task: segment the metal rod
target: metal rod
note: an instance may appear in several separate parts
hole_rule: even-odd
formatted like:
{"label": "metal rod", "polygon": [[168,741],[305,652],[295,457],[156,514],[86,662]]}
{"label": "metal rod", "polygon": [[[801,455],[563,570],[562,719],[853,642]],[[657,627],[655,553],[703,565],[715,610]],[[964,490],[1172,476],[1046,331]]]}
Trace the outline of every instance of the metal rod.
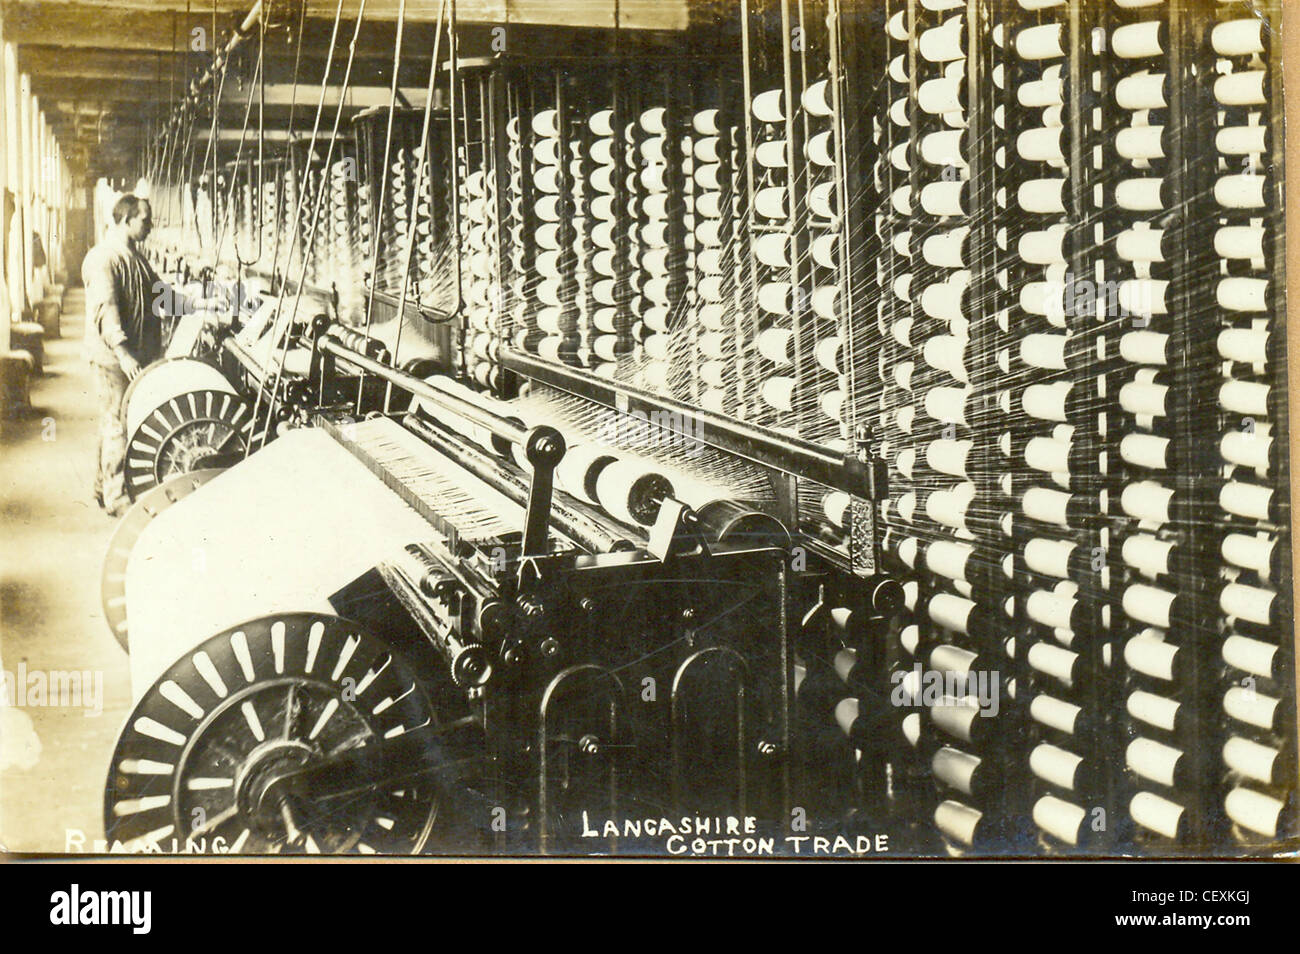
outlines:
{"label": "metal rod", "polygon": [[431,401],[463,417],[473,424],[486,429],[496,436],[524,447],[531,429],[521,424],[486,410],[462,398],[433,386],[419,378],[388,366],[348,347],[328,333],[320,339],[318,347],[325,353],[340,358],[413,394]]}
{"label": "metal rod", "polygon": [[860,465],[823,447],[801,439],[763,431],[724,416],[634,388],[623,382],[603,378],[582,370],[568,367],[561,368],[512,349],[501,349],[502,367],[517,374],[589,399],[624,412],[634,411],[645,413],[652,422],[698,442],[784,472],[799,475],[860,496],[866,496],[866,474]]}

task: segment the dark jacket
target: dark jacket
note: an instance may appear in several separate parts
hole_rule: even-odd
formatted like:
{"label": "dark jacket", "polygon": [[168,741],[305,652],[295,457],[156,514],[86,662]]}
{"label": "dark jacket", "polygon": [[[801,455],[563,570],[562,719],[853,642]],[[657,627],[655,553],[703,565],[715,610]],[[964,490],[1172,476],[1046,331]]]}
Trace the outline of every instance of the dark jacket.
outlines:
{"label": "dark jacket", "polygon": [[123,344],[141,365],[146,365],[161,356],[161,305],[167,301],[170,290],[159,278],[144,256],[123,238],[110,235],[87,254],[81,266],[86,298],[86,338],[87,356],[92,363],[115,366],[120,364],[114,349]]}

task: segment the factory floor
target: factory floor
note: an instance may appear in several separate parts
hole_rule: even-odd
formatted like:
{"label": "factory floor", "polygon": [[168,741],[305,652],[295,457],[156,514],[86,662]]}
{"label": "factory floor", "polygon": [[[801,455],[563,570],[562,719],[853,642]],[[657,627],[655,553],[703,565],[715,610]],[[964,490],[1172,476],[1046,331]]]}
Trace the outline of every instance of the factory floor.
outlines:
{"label": "factory floor", "polygon": [[[54,852],[90,850],[103,835],[102,808],[104,779],[117,734],[130,704],[127,658],[109,632],[100,607],[99,584],[102,561],[114,524],[91,500],[96,433],[93,383],[81,349],[84,295],[81,289],[67,290],[59,339],[45,341],[45,375],[31,382],[31,411],[18,419],[0,420],[0,664],[7,691],[0,694],[0,843],[4,850]],[[64,692],[37,691],[48,686],[62,686]]]}

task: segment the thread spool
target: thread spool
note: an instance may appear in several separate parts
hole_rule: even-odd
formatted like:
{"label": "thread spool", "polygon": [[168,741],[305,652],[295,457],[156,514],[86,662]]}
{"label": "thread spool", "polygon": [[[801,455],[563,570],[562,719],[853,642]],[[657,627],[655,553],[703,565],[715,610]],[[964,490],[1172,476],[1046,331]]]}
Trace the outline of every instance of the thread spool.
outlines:
{"label": "thread spool", "polygon": [[718,136],[707,136],[695,140],[691,148],[695,159],[703,163],[718,163],[723,156],[722,144]]}
{"label": "thread spool", "polygon": [[554,363],[562,363],[566,355],[571,353],[572,347],[567,336],[557,335],[552,335],[544,338],[537,344],[537,353],[542,359]]}
{"label": "thread spool", "polygon": [[823,513],[831,524],[838,528],[843,529],[847,527],[851,499],[848,494],[838,491],[830,491],[822,498],[821,507]]}
{"label": "thread spool", "polygon": [[773,268],[779,268],[790,267],[790,254],[791,235],[784,233],[765,233],[754,239],[752,248],[756,258],[764,265]]}
{"label": "thread spool", "polygon": [[671,329],[670,325],[672,314],[671,309],[665,306],[655,306],[647,309],[642,313],[642,322],[645,328],[661,333],[668,333]]}
{"label": "thread spool", "polygon": [[723,202],[722,193],[718,191],[705,191],[696,197],[694,210],[698,215],[708,218],[717,219],[723,217]]}
{"label": "thread spool", "polygon": [[1178,839],[1184,830],[1184,820],[1185,810],[1183,806],[1161,796],[1148,792],[1137,792],[1130,801],[1129,806],[1130,815],[1136,823],[1166,838],[1173,840]]}
{"label": "thread spool", "polygon": [[567,316],[563,308],[556,306],[538,308],[535,319],[538,329],[551,335],[561,335],[573,329],[573,323],[571,317]]}
{"label": "thread spool", "polygon": [[761,355],[779,366],[792,364],[792,350],[794,334],[793,330],[773,327],[766,329],[760,333],[757,339],[757,349]]}
{"label": "thread spool", "polygon": [[974,443],[969,440],[953,440],[932,440],[925,448],[926,463],[938,473],[961,478],[968,478],[967,462]]}
{"label": "thread spool", "polygon": [[[600,193],[604,196],[612,197],[617,190],[614,167],[610,165],[602,165],[594,169],[588,180],[595,191]],[[575,190],[579,187],[581,181],[580,177],[575,176]]]}
{"label": "thread spool", "polygon": [[974,484],[967,482],[963,482],[951,488],[932,492],[925,499],[925,513],[933,521],[958,530],[966,530],[966,513],[974,497]]}
{"label": "thread spool", "polygon": [[1063,57],[1065,53],[1063,45],[1064,27],[1058,23],[1049,23],[1043,25],[1027,27],[1019,31],[1013,38],[1013,45],[1016,53],[1024,59],[1032,61]]}
{"label": "thread spool", "polygon": [[1024,82],[1016,90],[1018,104],[1027,109],[1039,109],[1063,105],[1064,86],[1061,77],[1061,67],[1054,65],[1044,70],[1041,79]]}
{"label": "thread spool", "polygon": [[829,418],[836,421],[843,422],[843,411],[847,396],[843,391],[835,390],[822,393],[819,397],[819,406],[823,413]]}
{"label": "thread spool", "polygon": [[714,246],[699,249],[696,253],[696,265],[701,272],[707,275],[723,275],[725,262],[722,249]]}
{"label": "thread spool", "polygon": [[1151,21],[1125,25],[1115,29],[1112,34],[1111,47],[1116,56],[1126,59],[1149,58],[1164,56],[1167,39],[1167,28],[1162,21]]}
{"label": "thread spool", "polygon": [[1215,80],[1214,91],[1215,99],[1224,106],[1239,107],[1262,106],[1268,103],[1267,86],[1267,72],[1262,70],[1229,73]]}
{"label": "thread spool", "polygon": [[729,392],[721,388],[711,388],[701,393],[701,406],[706,410],[718,413],[727,413],[728,405],[730,398]]}
{"label": "thread spool", "polygon": [[666,167],[662,165],[652,165],[644,168],[636,176],[642,187],[651,192],[663,192],[666,188]]}
{"label": "thread spool", "polygon": [[1179,764],[1184,754],[1181,750],[1140,736],[1127,746],[1125,756],[1126,764],[1135,774],[1166,786],[1175,786]]}
{"label": "thread spool", "polygon": [[768,282],[762,284],[758,290],[758,302],[760,306],[766,313],[780,317],[787,317],[793,313],[793,285],[788,282]]}
{"label": "thread spool", "polygon": [[793,377],[775,376],[764,380],[760,388],[760,396],[767,405],[780,412],[789,412],[793,410],[793,398],[796,381]]}
{"label": "thread spool", "polygon": [[1020,359],[1027,365],[1047,370],[1066,370],[1066,348],[1069,338],[1064,335],[1041,333],[1027,335],[1021,340],[1019,348]]}
{"label": "thread spool", "polygon": [[1277,838],[1279,833],[1279,821],[1285,808],[1285,803],[1271,796],[1245,787],[1238,787],[1231,790],[1224,799],[1225,812],[1238,825],[1250,831],[1271,839]]}
{"label": "thread spool", "polygon": [[953,323],[965,322],[964,308],[966,291],[969,286],[970,272],[954,272],[947,280],[929,285],[922,290],[920,301],[923,312],[928,316],[937,320]]}
{"label": "thread spool", "polygon": [[776,139],[763,142],[756,146],[753,153],[755,161],[762,167],[771,169],[786,168],[789,163],[789,150],[787,141],[783,139]]}
{"label": "thread spool", "polygon": [[1064,202],[1064,178],[1028,180],[1021,183],[1017,191],[1017,202],[1024,211],[1036,214],[1064,214],[1066,210]]}
{"label": "thread spool", "polygon": [[1270,626],[1273,622],[1273,611],[1277,594],[1270,590],[1241,583],[1230,583],[1220,590],[1219,606],[1226,615],[1262,626]]}
{"label": "thread spool", "polygon": [[1276,663],[1279,653],[1279,647],[1262,641],[1238,635],[1231,635],[1224,641],[1221,651],[1224,661],[1242,671],[1267,679],[1275,679],[1277,675]]}
{"label": "thread spool", "polygon": [[[833,219],[836,214],[837,201],[834,184],[828,182],[819,184],[808,190],[808,197],[809,207],[815,215],[825,219]],[[784,211],[784,195],[782,210]],[[784,189],[780,190],[784,193]]]}
{"label": "thread spool", "polygon": [[1280,759],[1279,750],[1237,736],[1228,739],[1222,749],[1223,759],[1228,768],[1250,779],[1270,785],[1277,781],[1277,770]]}
{"label": "thread spool", "polygon": [[838,306],[840,291],[840,285],[823,285],[814,288],[811,297],[811,305],[814,313],[825,320],[838,323],[840,316]]}
{"label": "thread spool", "polygon": [[614,134],[613,122],[614,114],[612,109],[603,109],[592,114],[588,120],[588,127],[595,136],[602,137],[608,137]]}
{"label": "thread spool", "polygon": [[764,123],[776,124],[784,122],[785,118],[784,101],[784,92],[778,88],[760,93],[754,97],[751,107],[754,117]]}
{"label": "thread spool", "polygon": [[[591,230],[589,234],[594,245],[598,248],[606,250],[615,250],[617,246],[617,238],[615,234],[615,223],[602,221],[595,225]],[[558,248],[558,226],[549,226],[555,230],[554,246],[548,245],[543,247],[553,247]],[[538,238],[538,244],[541,244],[541,235],[539,229]]]}
{"label": "thread spool", "polygon": [[921,204],[927,214],[938,217],[965,215],[964,203],[967,184],[963,181],[942,181],[927,183],[921,190]]}
{"label": "thread spool", "polygon": [[663,164],[669,159],[665,136],[653,136],[642,141],[637,149],[644,161],[654,164]]}
{"label": "thread spool", "polygon": [[638,118],[638,122],[644,131],[653,135],[664,135],[666,131],[666,107],[653,107],[642,112]]}
{"label": "thread spool", "polygon": [[699,377],[704,383],[712,388],[721,389],[726,385],[726,379],[728,364],[721,360],[708,360],[701,362],[699,368]]}
{"label": "thread spool", "polygon": [[890,79],[895,83],[902,85],[908,84],[909,80],[909,74],[907,70],[907,56],[901,54],[891,59],[887,69],[887,73]]}
{"label": "thread spool", "polygon": [[834,233],[826,233],[813,239],[810,249],[813,260],[819,267],[831,270],[838,268],[838,235]]}
{"label": "thread spool", "polygon": [[1156,178],[1133,178],[1123,180],[1116,184],[1114,196],[1116,204],[1128,211],[1140,212],[1161,211],[1166,207],[1168,200],[1164,180]]}
{"label": "thread spool", "polygon": [[593,162],[602,166],[609,166],[615,164],[616,149],[614,139],[608,137],[597,139],[591,142],[588,149],[589,155]]}
{"label": "thread spool", "polygon": [[535,145],[533,151],[533,159],[542,165],[553,166],[558,166],[563,158],[561,144],[559,139],[550,138],[539,140]]}
{"label": "thread spool", "polygon": [[1232,312],[1265,312],[1269,310],[1269,283],[1267,279],[1244,277],[1228,277],[1220,280],[1216,287],[1216,300],[1220,307]]}
{"label": "thread spool", "polygon": [[1265,383],[1230,379],[1221,386],[1219,393],[1219,403],[1225,410],[1248,416],[1263,416],[1268,415],[1269,386]]}
{"label": "thread spool", "polygon": [[807,140],[805,147],[807,157],[812,164],[824,167],[832,167],[835,163],[834,145],[831,134],[828,130],[814,135]]}
{"label": "thread spool", "polygon": [[607,334],[617,334],[620,330],[620,310],[616,307],[609,306],[596,309],[593,315],[592,322],[593,326],[597,331]]}
{"label": "thread spool", "polygon": [[1251,17],[1218,23],[1211,31],[1211,44],[1216,53],[1225,57],[1244,57],[1266,53],[1268,49],[1268,38],[1263,20]]}
{"label": "thread spool", "polygon": [[1119,130],[1114,139],[1114,147],[1118,155],[1131,161],[1150,161],[1165,158],[1165,126],[1137,126]]}
{"label": "thread spool", "polygon": [[925,60],[934,63],[942,63],[962,59],[965,55],[962,45],[964,29],[962,16],[956,16],[948,19],[939,26],[922,31],[918,44],[918,51]]}
{"label": "thread spool", "polygon": [[970,230],[965,226],[927,236],[922,243],[922,256],[928,264],[943,268],[960,269],[965,268],[964,255],[965,246]]}
{"label": "thread spool", "polygon": [[726,333],[716,332],[709,332],[698,336],[696,343],[697,350],[707,358],[720,360],[725,358],[729,355],[730,335]]}
{"label": "thread spool", "polygon": [[1267,360],[1268,332],[1262,328],[1228,328],[1220,332],[1217,341],[1217,347],[1221,356],[1228,360],[1260,366],[1264,365]]}
{"label": "thread spool", "polygon": [[962,168],[966,166],[965,157],[965,132],[961,130],[944,130],[923,135],[920,140],[920,156],[924,162],[936,166]]}
{"label": "thread spool", "polygon": [[1035,721],[1068,735],[1074,735],[1083,711],[1080,707],[1044,694],[1034,696],[1030,703],[1030,715]]}
{"label": "thread spool", "polygon": [[1166,87],[1167,83],[1167,74],[1161,73],[1143,72],[1121,78],[1115,85],[1115,96],[1117,104],[1125,109],[1134,110],[1163,109],[1167,107]]}
{"label": "thread spool", "polygon": [[1274,502],[1274,494],[1273,489],[1240,481],[1228,481],[1221,490],[1219,497],[1219,506],[1228,513],[1258,521],[1274,521],[1276,517]]}
{"label": "thread spool", "polygon": [[1170,440],[1155,435],[1134,433],[1124,436],[1120,443],[1120,455],[1123,460],[1135,466],[1149,469],[1164,470],[1168,465],[1167,459]]}
{"label": "thread spool", "polygon": [[644,246],[651,248],[667,248],[669,244],[669,223],[664,220],[652,220],[641,226],[638,232],[639,239]]}
{"label": "thread spool", "polygon": [[1178,716],[1180,709],[1180,703],[1168,698],[1144,691],[1136,691],[1131,693],[1126,701],[1126,709],[1133,718],[1169,732],[1175,731],[1178,725]]}
{"label": "thread spool", "polygon": [[1274,731],[1276,716],[1280,700],[1239,686],[1234,686],[1225,693],[1223,700],[1223,709],[1233,719],[1266,731]]}
{"label": "thread spool", "polygon": [[1021,159],[1028,161],[1061,164],[1064,160],[1064,148],[1063,137],[1065,133],[1064,127],[1035,127],[1021,132],[1016,139],[1016,150]]}
{"label": "thread spool", "polygon": [[719,116],[719,109],[705,109],[695,113],[692,119],[692,127],[697,134],[708,136],[715,136],[720,133]]}
{"label": "thread spool", "polygon": [[783,220],[788,218],[787,198],[789,194],[784,187],[776,186],[771,186],[756,190],[754,204],[755,211],[762,216],[773,219]]}
{"label": "thread spool", "polygon": [[957,843],[968,847],[973,846],[980,831],[980,825],[983,815],[980,811],[955,800],[948,799],[941,802],[936,806],[933,818],[936,828],[948,838]]}
{"label": "thread spool", "polygon": [[667,277],[655,277],[644,282],[641,289],[643,297],[654,304],[666,306],[672,304],[672,279]]}
{"label": "thread spool", "polygon": [[811,115],[819,117],[829,117],[833,115],[833,109],[831,99],[831,92],[828,80],[820,80],[807,87],[800,96],[801,105]]}
{"label": "thread spool", "polygon": [[842,339],[837,334],[820,340],[816,345],[815,356],[818,364],[829,372],[835,374],[840,374],[840,358],[842,351]]}
{"label": "thread spool", "polygon": [[533,178],[533,182],[536,188],[542,192],[556,194],[560,193],[560,170],[558,166],[542,166],[536,172]]}
{"label": "thread spool", "polygon": [[917,87],[918,106],[925,112],[932,115],[941,115],[963,109],[962,88],[959,79],[943,77],[929,80]]}
{"label": "thread spool", "polygon": [[536,136],[544,138],[550,138],[559,136],[560,123],[558,111],[554,109],[544,109],[535,114],[531,122],[531,128]]}

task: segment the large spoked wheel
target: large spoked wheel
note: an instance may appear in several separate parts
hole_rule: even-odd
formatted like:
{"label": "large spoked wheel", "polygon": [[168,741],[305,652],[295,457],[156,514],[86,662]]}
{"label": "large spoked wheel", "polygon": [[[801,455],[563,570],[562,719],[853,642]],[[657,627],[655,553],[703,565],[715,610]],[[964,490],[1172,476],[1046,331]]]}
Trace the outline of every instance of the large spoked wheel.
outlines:
{"label": "large spoked wheel", "polygon": [[136,542],[150,522],[159,514],[190,494],[222,471],[221,469],[203,469],[174,477],[142,494],[120,520],[110,540],[101,575],[101,599],[104,617],[114,637],[125,651],[129,652],[125,584],[127,564]]}
{"label": "large spoked wheel", "polygon": [[340,787],[341,794],[308,803],[268,796],[273,781],[334,755],[428,725],[434,718],[430,702],[405,662],[381,639],[338,617],[300,612],[263,617],[213,636],[180,658],[140,699],[119,739],[111,764],[105,798],[105,830],[110,843],[120,842],[129,850],[180,850],[240,853],[411,854],[423,848],[436,817],[438,800],[427,778]]}
{"label": "large spoked wheel", "polygon": [[241,396],[218,390],[198,390],[184,393],[169,399],[149,413],[130,436],[125,474],[127,491],[133,499],[174,476],[199,470],[228,466],[243,456],[252,427],[252,412],[247,402]]}

